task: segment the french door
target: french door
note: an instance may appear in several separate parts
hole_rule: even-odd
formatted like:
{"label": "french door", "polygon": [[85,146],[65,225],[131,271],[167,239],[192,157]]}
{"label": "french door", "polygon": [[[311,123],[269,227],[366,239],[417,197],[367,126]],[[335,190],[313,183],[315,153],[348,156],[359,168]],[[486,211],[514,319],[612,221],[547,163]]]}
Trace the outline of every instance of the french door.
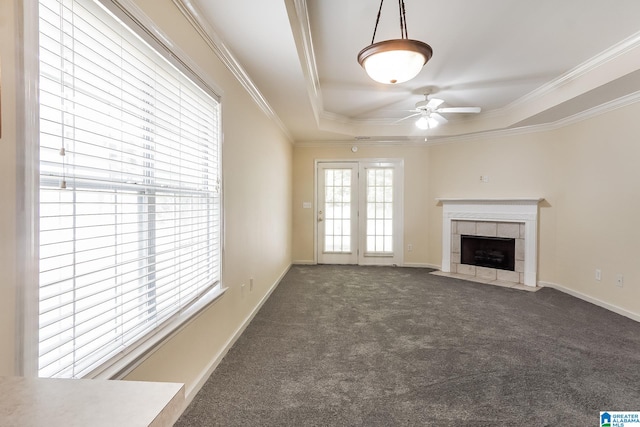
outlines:
{"label": "french door", "polygon": [[403,170],[401,161],[363,161],[359,162],[317,162],[317,201],[316,205],[317,233],[317,260],[319,264],[398,265],[402,264],[402,188]]}

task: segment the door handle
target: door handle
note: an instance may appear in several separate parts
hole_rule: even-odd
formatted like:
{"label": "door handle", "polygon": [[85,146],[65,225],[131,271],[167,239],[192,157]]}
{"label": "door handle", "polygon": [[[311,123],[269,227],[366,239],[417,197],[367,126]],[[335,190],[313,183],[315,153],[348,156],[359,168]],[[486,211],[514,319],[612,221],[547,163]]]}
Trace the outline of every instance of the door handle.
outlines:
{"label": "door handle", "polygon": [[318,213],[318,222],[322,222],[323,220],[323,216],[322,218],[323,213],[324,212],[320,211]]}

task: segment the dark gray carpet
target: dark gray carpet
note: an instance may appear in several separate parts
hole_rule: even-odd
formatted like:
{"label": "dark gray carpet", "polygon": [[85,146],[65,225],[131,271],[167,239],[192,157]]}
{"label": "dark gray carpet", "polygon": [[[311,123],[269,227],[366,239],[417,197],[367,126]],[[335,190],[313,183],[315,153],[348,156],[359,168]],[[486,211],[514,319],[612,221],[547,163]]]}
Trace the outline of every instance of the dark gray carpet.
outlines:
{"label": "dark gray carpet", "polygon": [[532,293],[431,275],[427,269],[343,266],[293,266],[176,424],[180,426],[384,426],[410,425],[433,426],[596,426],[600,410],[640,410],[640,324],[596,306],[548,288]]}

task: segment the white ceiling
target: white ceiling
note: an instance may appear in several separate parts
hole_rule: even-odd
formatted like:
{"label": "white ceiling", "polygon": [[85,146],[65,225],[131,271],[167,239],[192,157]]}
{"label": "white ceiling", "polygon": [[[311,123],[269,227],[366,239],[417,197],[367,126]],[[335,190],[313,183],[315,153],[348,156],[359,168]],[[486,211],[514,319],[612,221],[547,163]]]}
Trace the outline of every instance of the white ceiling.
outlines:
{"label": "white ceiling", "polygon": [[[640,99],[640,2],[636,0],[617,0],[610,2],[591,0],[486,0],[482,1],[458,0],[439,1],[405,0],[408,37],[430,44],[435,54],[415,80],[396,85],[385,85],[373,82],[355,60],[358,52],[370,43],[380,2],[374,0],[173,0],[184,5],[214,40],[221,40],[239,66],[249,76],[247,87],[254,91],[295,142],[332,140],[349,142],[355,139],[421,141],[427,136],[430,141],[467,134],[558,123],[580,117],[586,114]],[[443,106],[480,106],[483,112],[477,115],[448,114],[449,123],[429,131],[419,131],[411,120],[395,123],[410,111],[428,89],[446,102]],[[398,4],[393,0],[386,0],[375,41],[400,37]]]}

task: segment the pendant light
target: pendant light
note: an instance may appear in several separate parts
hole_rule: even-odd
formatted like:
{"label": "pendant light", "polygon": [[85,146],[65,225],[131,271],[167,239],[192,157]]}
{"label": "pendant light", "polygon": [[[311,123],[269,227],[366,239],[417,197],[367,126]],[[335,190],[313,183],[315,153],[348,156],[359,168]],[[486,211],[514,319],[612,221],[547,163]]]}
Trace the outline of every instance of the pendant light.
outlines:
{"label": "pendant light", "polygon": [[373,80],[386,84],[395,84],[405,82],[415,77],[433,54],[432,48],[426,43],[408,38],[406,21],[404,0],[398,0],[400,19],[401,38],[382,41],[374,44],[374,42],[384,0],[381,0],[371,44],[360,51],[357,57],[359,63]]}

